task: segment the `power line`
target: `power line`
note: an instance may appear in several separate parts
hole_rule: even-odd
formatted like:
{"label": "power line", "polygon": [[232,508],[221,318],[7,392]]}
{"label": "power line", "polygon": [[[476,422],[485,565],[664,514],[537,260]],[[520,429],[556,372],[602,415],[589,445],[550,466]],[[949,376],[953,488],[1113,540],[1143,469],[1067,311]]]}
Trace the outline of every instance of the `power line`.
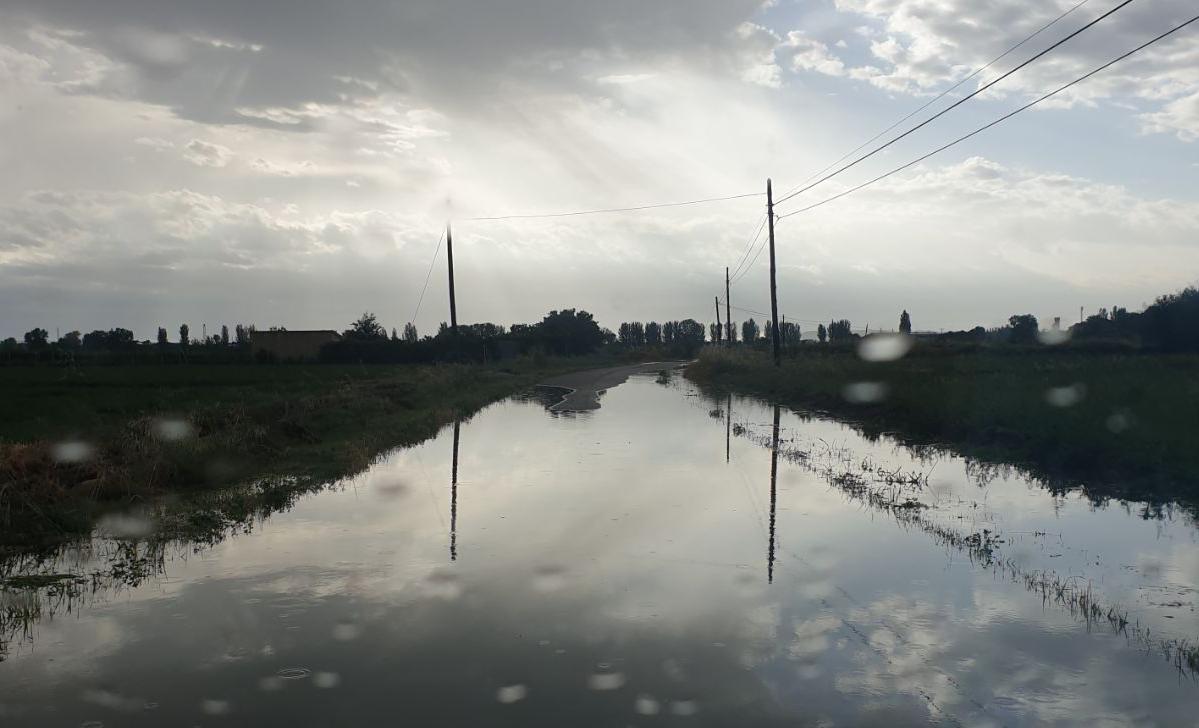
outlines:
{"label": "power line", "polygon": [[1134,0],[1124,0],[1119,4],[1013,68],[915,126],[853,161],[788,195],[777,201],[776,205],[781,204],[794,197],[817,186],[851,168],[906,137],[980,94],[1069,41],[1083,32],[1097,24],[1132,2]]}
{"label": "power line", "polygon": [[844,154],[823,168],[808,177],[784,194],[783,200],[787,199],[791,192],[815,178],[864,148],[911,118],[934,104],[1030,41],[1080,8],[1091,0],[1082,0],[1071,7],[985,64],[980,66],[929,101],[907,114],[854,149]]}
{"label": "power line", "polygon": [[769,241],[770,240],[764,238],[753,258],[736,279],[730,282],[730,285],[735,284],[747,275],[749,271],[753,268],[764,249]]}
{"label": "power line", "polygon": [[650,204],[630,207],[595,209],[557,213],[504,215],[464,218],[469,221],[491,221],[519,219],[555,218],[597,214],[638,211],[665,208],[687,206],[762,196],[764,193],[756,192],[729,196],[700,199],[678,202]]}
{"label": "power line", "polygon": [[1133,49],[1056,89],[961,137],[901,166],[835,195],[808,206],[779,216],[780,220],[818,207],[858,191],[919,163],[1007,120],[1020,113],[1105,70],[1199,20],[1197,15]]}
{"label": "power line", "polygon": [[745,262],[753,246],[757,241],[766,224],[766,218],[763,213],[760,223],[757,228],[755,233],[751,237],[732,274],[733,278],[737,276]]}
{"label": "power line", "polygon": [[445,232],[444,230],[439,238],[435,252],[430,264],[422,290],[417,302],[415,311],[409,322],[414,324],[424,298],[432,272],[438,256],[442,242],[444,241]]}

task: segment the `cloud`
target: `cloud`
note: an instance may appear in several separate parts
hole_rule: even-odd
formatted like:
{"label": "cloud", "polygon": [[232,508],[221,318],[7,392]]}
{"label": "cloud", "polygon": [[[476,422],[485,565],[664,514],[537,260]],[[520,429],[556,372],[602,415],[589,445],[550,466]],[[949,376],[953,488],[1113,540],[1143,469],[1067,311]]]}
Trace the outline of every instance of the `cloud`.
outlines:
{"label": "cloud", "polygon": [[790,31],[782,47],[782,51],[790,57],[790,63],[792,70],[797,71],[809,70],[831,76],[844,76],[846,72],[845,64],[838,58],[830,53],[828,46],[821,42],[809,38],[800,31]]}
{"label": "cloud", "polygon": [[232,151],[226,147],[196,139],[192,139],[185,147],[184,158],[189,162],[198,166],[215,167],[224,167],[234,156]]}

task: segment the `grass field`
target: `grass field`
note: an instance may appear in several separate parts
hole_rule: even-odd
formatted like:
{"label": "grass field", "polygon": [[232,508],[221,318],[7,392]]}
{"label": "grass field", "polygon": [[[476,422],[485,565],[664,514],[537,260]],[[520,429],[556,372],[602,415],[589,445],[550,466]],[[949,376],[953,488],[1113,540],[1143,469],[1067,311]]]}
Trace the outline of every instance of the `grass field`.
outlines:
{"label": "grass field", "polygon": [[[306,484],[362,470],[383,450],[429,438],[443,425],[557,373],[609,364],[605,358],[527,358],[496,365],[386,366],[333,366],[329,365],[127,366],[82,368],[0,367],[0,519],[1,541],[21,541],[36,536],[84,532],[104,508],[144,502],[166,491],[193,495],[268,476],[291,475]],[[276,486],[268,489],[273,499],[283,495]],[[251,511],[255,504],[242,502],[238,508]]]}
{"label": "grass field", "polygon": [[1052,486],[1083,486],[1092,497],[1124,497],[1142,500],[1199,503],[1199,356],[1082,352],[1044,347],[1036,349],[965,349],[917,344],[903,359],[887,362],[863,362],[852,347],[810,345],[788,355],[777,369],[764,351],[708,349],[686,374],[702,386],[756,394],[794,407],[818,410],[849,421],[868,434],[891,433],[912,444],[944,446],[986,462],[1020,465]]}

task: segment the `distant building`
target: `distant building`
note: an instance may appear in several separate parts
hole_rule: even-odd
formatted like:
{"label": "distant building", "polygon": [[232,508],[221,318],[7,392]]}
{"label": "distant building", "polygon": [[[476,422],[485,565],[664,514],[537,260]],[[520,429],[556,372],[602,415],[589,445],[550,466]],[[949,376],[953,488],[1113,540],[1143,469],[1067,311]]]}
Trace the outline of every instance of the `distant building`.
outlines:
{"label": "distant building", "polygon": [[314,360],[318,357],[320,349],[323,345],[341,340],[341,335],[335,331],[327,330],[287,331],[288,330],[270,331],[257,330],[250,335],[250,342],[253,353],[257,357],[261,351],[282,361],[299,361]]}

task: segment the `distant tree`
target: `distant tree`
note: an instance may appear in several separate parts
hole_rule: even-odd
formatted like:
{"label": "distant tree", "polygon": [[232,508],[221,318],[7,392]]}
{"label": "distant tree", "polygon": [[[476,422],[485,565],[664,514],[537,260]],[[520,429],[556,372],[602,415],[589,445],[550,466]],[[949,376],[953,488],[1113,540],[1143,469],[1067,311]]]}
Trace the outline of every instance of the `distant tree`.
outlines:
{"label": "distant tree", "polygon": [[189,332],[190,330],[188,324],[182,324],[179,329],[179,341],[182,346],[188,346],[190,342]]}
{"label": "distant tree", "polygon": [[449,334],[449,327],[447,322],[442,321],[439,325],[437,336],[441,337],[445,336]]}
{"label": "distant tree", "polygon": [[70,331],[61,337],[58,343],[63,349],[71,351],[77,350],[82,347],[82,340],[80,331]]}
{"label": "distant tree", "polygon": [[726,323],[726,334],[729,343],[735,343],[738,339],[736,323],[729,321],[731,322]]}
{"label": "distant tree", "polygon": [[6,337],[0,344],[0,351],[10,353],[17,350],[18,346],[17,340],[13,337]]}
{"label": "distant tree", "polygon": [[418,341],[419,337],[416,327],[411,321],[405,324],[403,331],[403,339],[405,342],[414,343]]}
{"label": "distant tree", "polygon": [[657,322],[649,322],[645,324],[644,331],[645,341],[648,346],[656,346],[662,344],[662,328]]}
{"label": "distant tree", "polygon": [[759,336],[760,330],[758,325],[752,317],[742,324],[742,340],[748,343],[751,343],[757,340]]}
{"label": "distant tree", "polygon": [[350,328],[344,331],[346,338],[363,341],[376,340],[384,340],[388,337],[386,330],[377,320],[376,316],[370,312],[364,312],[361,317],[351,324]]}
{"label": "distant tree", "polygon": [[163,327],[158,327],[157,332],[157,345],[161,348],[165,348],[168,343],[168,335],[167,330]]}
{"label": "distant tree", "polygon": [[39,327],[29,331],[24,334],[24,342],[27,348],[33,351],[37,351],[45,348],[48,343],[48,331]]}
{"label": "distant tree", "polygon": [[817,330],[817,336],[820,343],[825,343],[828,337],[827,330],[824,324],[819,324]]}
{"label": "distant tree", "polygon": [[912,330],[912,326],[910,316],[906,310],[901,313],[899,325],[899,331],[904,334],[910,334]]}
{"label": "distant tree", "polygon": [[798,346],[801,342],[801,330],[798,324],[784,321],[780,333],[781,338],[786,346],[791,347]]}
{"label": "distant tree", "polygon": [[128,350],[134,348],[137,343],[131,330],[118,327],[110,330],[107,334],[107,347],[111,350]]}
{"label": "distant tree", "polygon": [[221,327],[220,340],[221,345],[227,347],[230,343],[230,338],[228,326],[223,324]]}
{"label": "distant tree", "polygon": [[721,326],[715,323],[709,323],[709,340],[713,342],[718,342],[721,335]]}
{"label": "distant tree", "polygon": [[398,341],[397,330],[393,327],[391,330],[390,339],[392,341]]}
{"label": "distant tree", "polygon": [[827,331],[829,341],[834,343],[838,342],[851,340],[853,337],[851,322],[845,319],[830,322]]}
{"label": "distant tree", "polygon": [[1012,343],[1018,343],[1023,344],[1036,342],[1039,329],[1039,325],[1035,316],[1030,314],[1025,314],[1021,315],[1014,315],[1009,318],[1008,326],[1010,330],[1009,339]]}
{"label": "distant tree", "polygon": [[546,348],[554,353],[562,355],[572,355],[589,353],[604,343],[605,336],[591,314],[583,310],[565,309],[561,311],[550,311],[535,328],[536,336]]}

